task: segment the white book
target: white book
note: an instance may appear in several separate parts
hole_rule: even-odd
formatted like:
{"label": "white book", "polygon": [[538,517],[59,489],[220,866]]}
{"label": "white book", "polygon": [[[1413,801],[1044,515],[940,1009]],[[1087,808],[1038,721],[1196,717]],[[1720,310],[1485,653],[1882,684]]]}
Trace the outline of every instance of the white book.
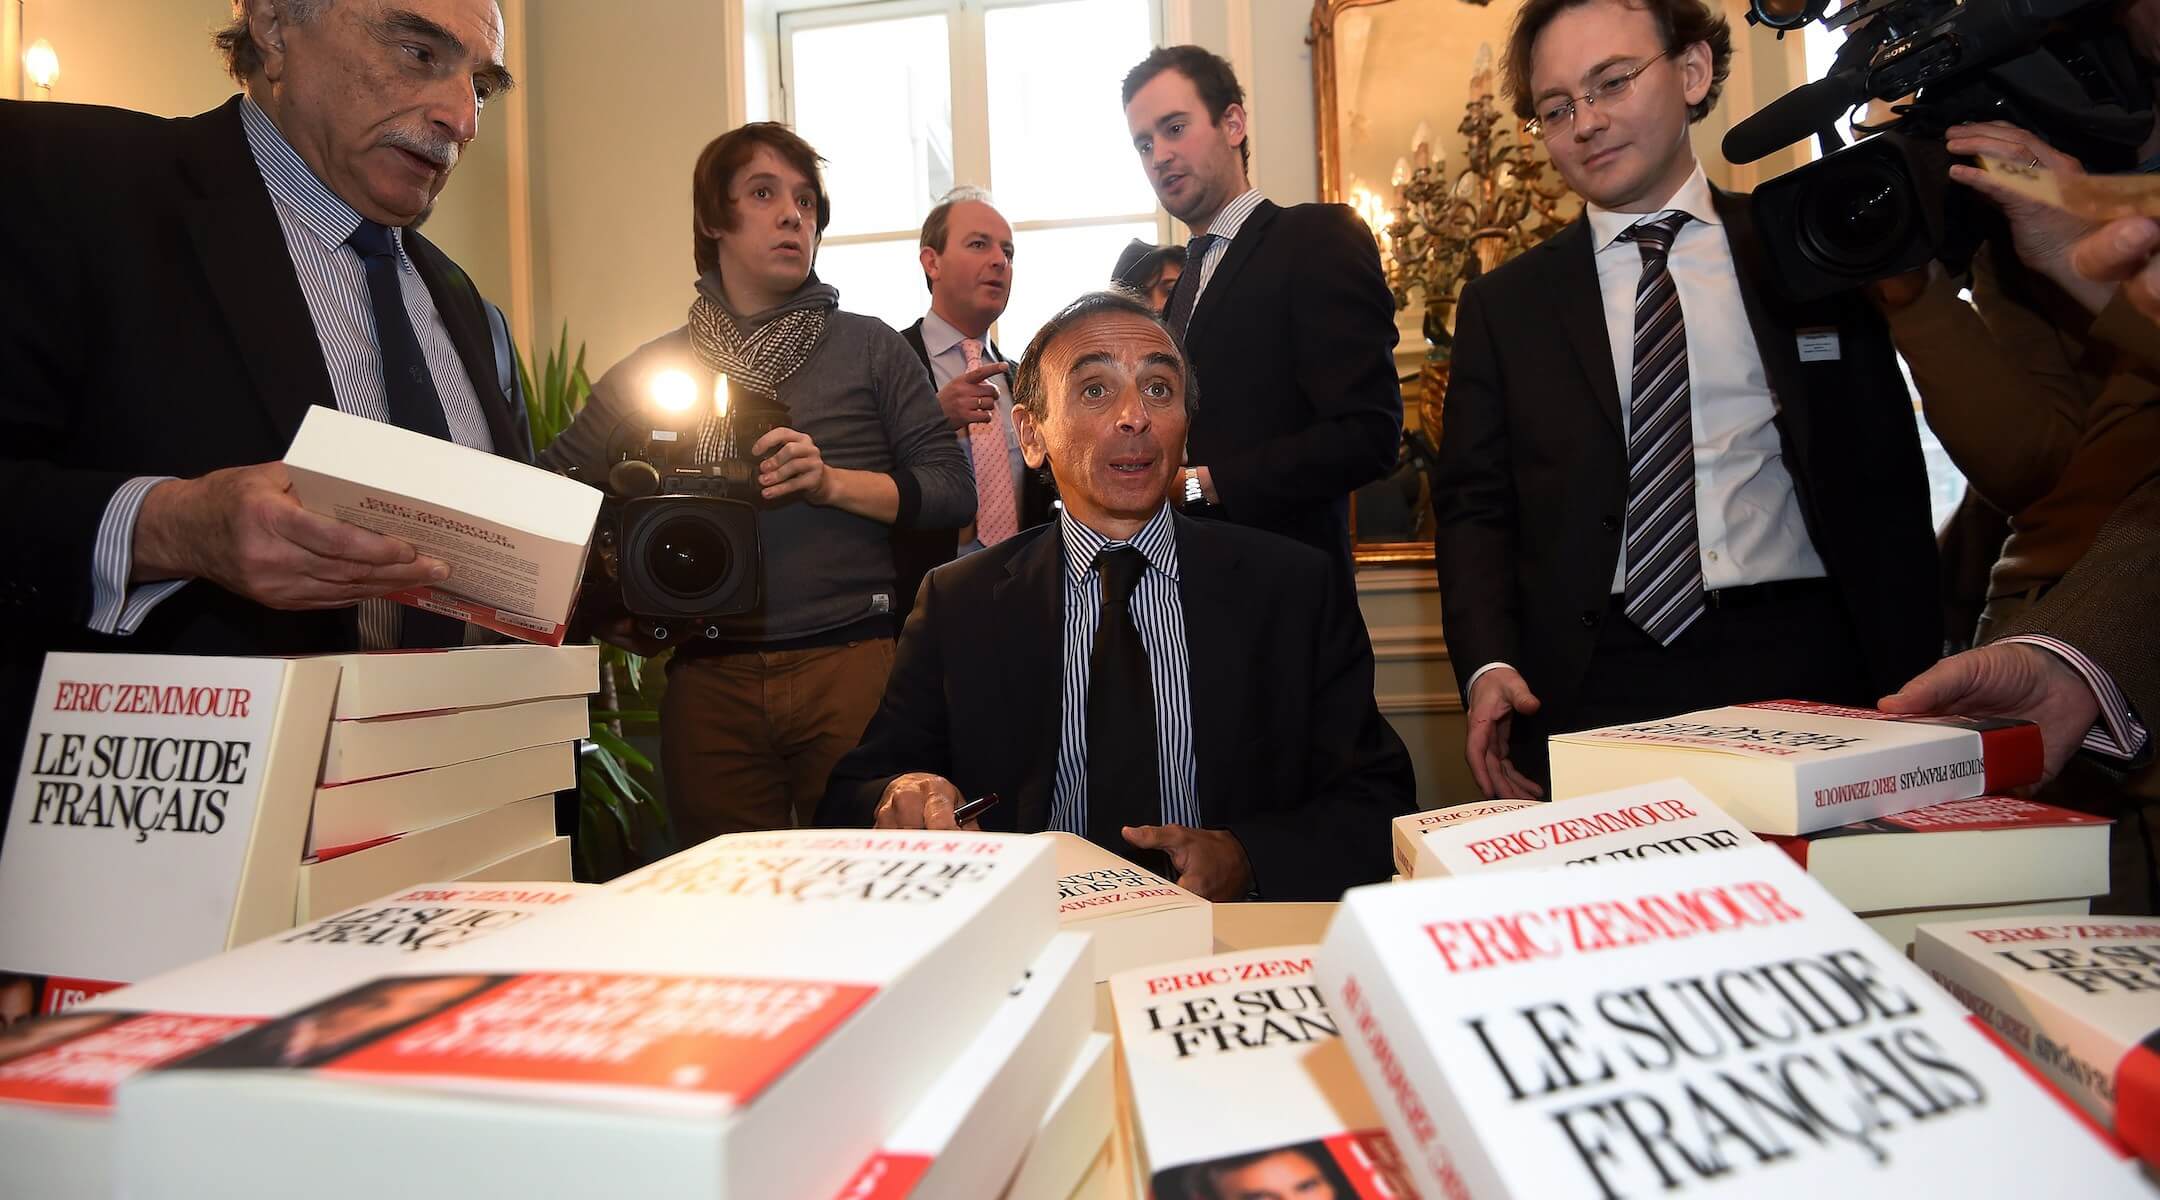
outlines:
{"label": "white book", "polygon": [[1668,779],[1647,784],[1528,806],[1422,831],[1418,836],[1413,878],[1429,878],[1499,869],[1621,861],[1647,861],[1762,844],[1752,833],[1683,779]]}
{"label": "white book", "polygon": [[399,650],[336,655],[342,669],[334,718],[351,719],[492,706],[541,699],[591,694],[599,688],[599,646],[588,643],[554,646],[515,644],[424,650]]}
{"label": "white book", "polygon": [[333,721],[323,753],[320,783],[327,785],[344,784],[496,756],[521,749],[582,739],[591,731],[584,697],[569,697],[421,715]]}
{"label": "white book", "polygon": [[1928,907],[1968,906],[2105,895],[2109,890],[2109,819],[2012,796],[1984,796],[1945,802],[1909,812],[1838,827],[1797,838],[1771,837],[1845,905],[1860,913]]}
{"label": "white book", "polygon": [[297,659],[55,653],[46,656],[17,778],[0,873],[0,970],[46,977],[43,1012],[291,926],[300,853],[338,670],[334,662]]}
{"label": "white book", "polygon": [[516,801],[435,828],[397,836],[374,845],[303,864],[299,869],[295,919],[306,922],[432,879],[457,878],[516,853],[552,840],[556,836],[555,797],[549,794]]}
{"label": "white book", "polygon": [[2147,1163],[2160,1165],[2160,918],[2099,916],[2087,918],[2006,918],[1920,926],[1914,940],[1914,958],[2041,1073],[2132,1147]]}
{"label": "white book", "polygon": [[2080,917],[2090,914],[2092,898],[2072,898],[2056,900],[2029,901],[2000,905],[1915,909],[1858,914],[1863,922],[1907,958],[1911,958],[1917,930],[1921,925],[1986,920]]}
{"label": "white book", "polygon": [[1094,980],[1099,982],[1120,971],[1152,963],[1205,955],[1213,948],[1212,906],[1208,901],[1076,835],[1055,831],[1039,835],[1056,844],[1058,913],[1061,928],[1090,935],[1094,943]]}
{"label": "white book", "polygon": [[1377,1200],[1405,1195],[1405,1179],[1379,1115],[1345,1052],[1337,1021],[1314,976],[1314,946],[1282,946],[1151,966],[1119,974],[1109,982],[1130,1093],[1139,1167],[1153,1196],[1172,1198],[1278,1193],[1352,1196]]}
{"label": "white book", "polygon": [[1395,874],[1402,878],[1412,877],[1417,859],[1417,848],[1420,837],[1427,830],[1443,828],[1465,821],[1536,805],[1541,801],[1521,799],[1500,799],[1475,801],[1452,806],[1403,814],[1392,821],[1392,840]]}
{"label": "white book", "polygon": [[1090,1034],[1093,1004],[1088,937],[1062,932],[1052,939],[972,1041],[916,1101],[908,1117],[835,1195],[835,1200],[898,1200],[902,1198],[974,1200],[992,1196],[1012,1177],[1030,1138],[1047,1113],[1062,1075]]}
{"label": "white book", "polygon": [[433,768],[317,788],[306,849],[308,856],[395,835],[437,827],[514,801],[576,787],[576,743],[558,742]]}
{"label": "white book", "polygon": [[529,880],[569,881],[573,878],[570,837],[558,836],[529,849],[518,852],[460,876],[461,881],[472,882]]}
{"label": "white book", "polygon": [[392,599],[464,620],[523,640],[558,646],[562,641],[603,496],[596,488],[526,464],[323,406],[311,407],[284,459],[295,498],[311,511],[397,538],[452,566],[447,581],[392,594]]}
{"label": "white book", "polygon": [[[549,911],[596,889],[559,883],[477,887],[434,883],[265,938],[97,997],[68,1013],[0,1037],[0,1196],[61,1200],[101,1198],[113,1195],[111,1096],[122,1080],[137,1072],[206,1048],[278,1015],[357,985],[404,964],[432,959],[455,947],[512,927],[536,913]],[[28,1040],[49,1038],[38,1050],[26,1050]]]}
{"label": "white book", "polygon": [[1002,1194],[1003,1200],[1068,1200],[1104,1155],[1115,1132],[1117,1100],[1112,1037],[1099,1033],[1090,1033],[1059,1083],[1051,1104],[1032,1136],[1011,1182]]}
{"label": "white book", "polygon": [[1796,835],[2038,782],[2043,760],[2039,727],[2023,721],[1955,717],[1905,718],[1881,712],[1796,701],[1773,701],[1690,713],[1664,719],[1554,736],[1549,741],[1554,800],[1671,778],[1682,777],[1758,834]]}
{"label": "white book", "polygon": [[1651,870],[1627,863],[1502,872],[1350,890],[1318,954],[1322,984],[1339,1009],[1349,1047],[1423,1195],[1485,1198],[1650,1195],[1818,1198],[1824,1196],[2123,1196],[2145,1194],[2132,1162],[1973,1024],[1960,1006],[1773,847],[1671,858]]}
{"label": "white book", "polygon": [[[625,877],[594,896],[437,959],[428,975],[398,974],[124,1084],[118,1096],[123,1194],[286,1198],[299,1178],[316,1200],[538,1195],[673,1197],[812,1197],[832,1195],[970,1042],[1055,932],[1051,847],[1020,835],[805,830],[723,836]],[[248,1154],[203,1153],[248,1129]]]}

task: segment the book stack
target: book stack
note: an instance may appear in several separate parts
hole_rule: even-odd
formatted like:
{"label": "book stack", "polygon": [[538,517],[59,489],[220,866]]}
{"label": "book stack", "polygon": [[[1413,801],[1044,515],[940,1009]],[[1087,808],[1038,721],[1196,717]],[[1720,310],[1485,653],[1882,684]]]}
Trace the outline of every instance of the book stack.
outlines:
{"label": "book stack", "polygon": [[1039,835],[1056,844],[1058,913],[1061,929],[1090,935],[1094,949],[1093,981],[1102,982],[1115,973],[1147,964],[1206,955],[1213,947],[1212,906],[1208,901],[1080,837],[1055,831]]}
{"label": "book stack", "polygon": [[[1456,819],[1422,826],[1412,833],[1408,878],[1430,878],[1495,869],[1633,860],[1652,860],[1761,844],[1755,836],[1683,779],[1668,780],[1549,802],[1493,801],[1440,811]],[[1400,839],[1407,818],[1398,818],[1396,828]]]}
{"label": "book stack", "polygon": [[576,742],[588,733],[587,695],[599,686],[598,649],[594,646],[504,645],[456,649],[334,656],[341,673],[296,890],[296,919],[309,920],[426,879],[569,879],[569,839],[555,835],[554,793],[577,785]]}
{"label": "book stack", "polygon": [[38,1012],[52,1013],[110,990],[428,880],[568,879],[568,840],[555,836],[554,791],[575,784],[575,742],[588,731],[585,696],[599,681],[595,647],[517,646],[287,658],[48,654],[34,706],[0,868],[0,972],[33,977]]}
{"label": "book stack", "polygon": [[1950,801],[1798,837],[1767,837],[1895,947],[1909,951],[1921,924],[2024,917],[2071,918],[2089,913],[2091,898],[2108,892],[2110,820],[2012,796],[1983,796]]}
{"label": "book stack", "polygon": [[1553,736],[1549,741],[1554,800],[1681,777],[1756,833],[1797,836],[1952,800],[2005,791],[2038,782],[2043,764],[2040,730],[2029,722],[1974,718],[1905,718],[1868,710],[1794,701],[1775,701],[1689,713],[1666,719]]}
{"label": "book stack", "polygon": [[2136,1151],[2147,1164],[2160,1168],[2160,920],[2152,917],[2096,917],[2088,920],[2013,918],[1921,925],[1914,946],[1914,959],[2047,1078]]}
{"label": "book stack", "polygon": [[[557,910],[402,969],[123,1082],[117,1097],[121,1194],[283,1197],[303,1178],[312,1197],[628,1194],[646,1197],[825,1197],[842,1195],[863,1163],[913,1161],[940,1194],[993,1194],[1026,1165],[1021,1155],[1044,1130],[1060,1084],[1086,1051],[1088,971],[1078,938],[1057,938],[1052,845],[1038,838],[997,834],[805,830],[723,836],[652,865]],[[918,1160],[958,1136],[951,1172]],[[994,1150],[1003,1160],[978,1180],[965,1159]],[[247,1154],[219,1152],[233,1129],[249,1130]]]}
{"label": "book stack", "polygon": [[1412,1195],[1379,1115],[1346,1054],[1337,1015],[1318,987],[1312,946],[1286,946],[1160,964],[1115,975],[1109,984],[1131,1097],[1132,1134],[1147,1193],[1159,1200],[1214,1200],[1219,1196],[1333,1196],[1388,1200]]}
{"label": "book stack", "polygon": [[0,1195],[60,1200],[103,1198],[113,1195],[112,1093],[129,1075],[211,1046],[324,997],[345,991],[409,962],[425,962],[569,903],[596,889],[572,883],[542,882],[504,886],[437,883],[411,889],[95,997],[71,1011],[0,1032]]}
{"label": "book stack", "polygon": [[1316,955],[1319,983],[1343,1024],[1344,1042],[1422,1196],[1452,1198],[1672,1195],[1772,1197],[2138,1195],[2145,1187],[2129,1157],[1976,1026],[1960,1006],[1773,847],[1669,857],[1650,870],[1630,862],[1504,871],[1351,890]]}

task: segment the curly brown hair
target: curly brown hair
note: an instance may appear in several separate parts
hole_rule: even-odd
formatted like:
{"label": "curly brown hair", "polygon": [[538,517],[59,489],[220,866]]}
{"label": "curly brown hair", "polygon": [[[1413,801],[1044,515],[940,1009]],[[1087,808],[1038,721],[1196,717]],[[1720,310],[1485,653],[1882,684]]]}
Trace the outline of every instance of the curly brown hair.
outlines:
{"label": "curly brown hair", "polygon": [[[1649,12],[1656,24],[1666,54],[1675,54],[1695,42],[1705,43],[1710,49],[1712,73],[1710,87],[1701,101],[1689,107],[1690,123],[1700,121],[1714,108],[1730,70],[1733,40],[1727,19],[1701,0],[1614,0],[1630,8]],[[1594,0],[1526,0],[1511,28],[1503,68],[1504,89],[1516,116],[1527,120],[1535,113],[1530,78],[1532,52],[1537,38],[1558,14]]]}

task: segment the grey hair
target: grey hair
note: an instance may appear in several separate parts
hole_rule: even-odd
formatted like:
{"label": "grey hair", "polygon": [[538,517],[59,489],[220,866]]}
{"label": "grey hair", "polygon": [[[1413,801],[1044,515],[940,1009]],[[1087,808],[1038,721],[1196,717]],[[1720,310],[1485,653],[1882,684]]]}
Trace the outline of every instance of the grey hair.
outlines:
{"label": "grey hair", "polygon": [[1097,291],[1082,295],[1049,318],[1032,338],[1013,376],[1012,388],[1016,405],[1026,408],[1039,421],[1048,419],[1048,384],[1043,375],[1043,361],[1051,344],[1059,337],[1093,317],[1121,313],[1140,317],[1160,328],[1177,350],[1183,369],[1184,408],[1188,420],[1196,415],[1199,403],[1199,385],[1190,357],[1160,316],[1136,295],[1122,291]]}
{"label": "grey hair", "polygon": [[[244,86],[250,77],[261,70],[264,64],[263,57],[250,32],[246,0],[233,0],[233,19],[213,33],[213,43],[224,56],[228,73]],[[293,25],[306,24],[318,18],[335,0],[277,0],[283,22]]]}

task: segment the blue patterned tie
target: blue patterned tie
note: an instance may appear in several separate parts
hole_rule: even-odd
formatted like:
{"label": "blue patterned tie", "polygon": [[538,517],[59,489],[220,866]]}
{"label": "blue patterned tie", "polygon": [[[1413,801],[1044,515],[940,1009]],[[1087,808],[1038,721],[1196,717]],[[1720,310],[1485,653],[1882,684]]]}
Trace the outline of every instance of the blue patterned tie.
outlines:
{"label": "blue patterned tie", "polygon": [[1637,290],[1628,448],[1629,492],[1625,525],[1625,614],[1659,645],[1669,645],[1706,609],[1695,505],[1695,469],[1685,327],[1679,296],[1668,269],[1668,253],[1679,228],[1691,218],[1684,212],[1669,212],[1624,231],[1619,239],[1637,244],[1643,261]]}

